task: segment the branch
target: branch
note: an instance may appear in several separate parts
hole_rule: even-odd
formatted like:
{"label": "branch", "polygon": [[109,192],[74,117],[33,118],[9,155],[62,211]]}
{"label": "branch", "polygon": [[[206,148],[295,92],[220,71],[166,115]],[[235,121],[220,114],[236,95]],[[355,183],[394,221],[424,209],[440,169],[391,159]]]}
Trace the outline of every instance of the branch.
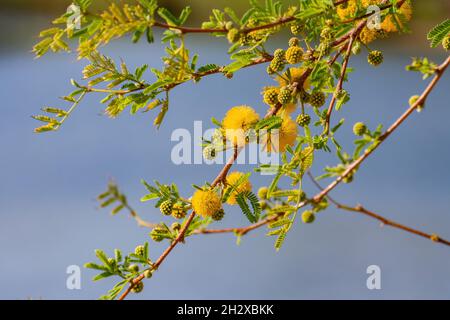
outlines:
{"label": "branch", "polygon": [[[429,94],[441,77],[450,62],[450,55],[445,62],[436,69],[436,75],[416,102],[379,138],[379,143],[372,148],[348,167],[346,171],[326,188],[313,198],[313,201],[318,202],[340,183],[346,176],[362,162],[407,118],[418,106],[424,103]],[[179,242],[183,242],[185,234],[195,215],[194,210],[188,218],[176,239],[169,246],[152,266],[149,270],[156,270]],[[240,234],[245,234],[270,222],[279,216],[273,216],[247,227],[240,228],[201,230],[195,233],[216,233],[237,232]],[[222,170],[214,180],[211,186],[214,186],[223,181],[237,158],[240,151],[236,146],[233,155]],[[125,299],[135,285],[140,282],[144,277],[143,273],[141,275],[130,281],[130,285],[120,297],[119,300]],[[342,37],[336,40],[332,45],[336,46],[352,38],[360,25],[358,26]],[[270,109],[264,118],[271,117],[277,113],[281,107],[281,104],[277,104],[274,108]],[[307,69],[302,76],[301,80],[298,85],[302,87],[303,83],[310,74],[311,69]],[[300,208],[308,204],[308,201],[303,201],[296,206]],[[441,239],[435,236],[434,239]]]}
{"label": "branch", "polygon": [[[180,85],[192,79],[198,79],[207,76],[220,73],[223,73],[226,66],[222,66],[211,70],[203,72],[204,73],[191,73],[192,77],[191,79],[170,84],[165,87],[166,90],[170,90],[175,87]],[[257,65],[262,64],[269,62],[273,60],[273,56],[269,55],[270,54],[265,54],[265,55],[259,58],[253,60],[253,61],[246,65],[241,68],[242,69]]]}
{"label": "branch", "polygon": [[283,213],[281,213],[269,217],[256,223],[250,225],[246,227],[231,228],[217,229],[200,229],[196,230],[191,234],[214,234],[229,233],[233,233],[237,235],[246,235],[247,233],[270,223],[277,220],[282,214]]}
{"label": "branch", "polygon": [[[179,243],[184,241],[184,237],[187,230],[192,221],[195,216],[195,212],[193,211],[188,218],[180,231],[179,235],[177,237],[163,253],[158,259],[148,270],[155,271],[175,247]],[[214,187],[225,180],[228,173],[232,166],[236,160],[239,154],[242,149],[235,146],[233,156],[229,159],[227,163],[221,171],[214,180],[211,186]],[[119,300],[124,300],[131,291],[135,285],[142,281],[144,277],[144,274],[142,274],[130,281],[130,285],[123,293],[119,298]],[[272,220],[267,219],[259,222],[244,229],[242,235],[260,226],[264,225]],[[282,106],[281,104],[277,104],[273,109],[269,110],[265,117],[266,118],[270,117],[274,115],[279,111]]]}
{"label": "branch", "polygon": [[[413,234],[426,238],[435,242],[450,246],[450,241],[444,239],[435,234],[429,234],[424,232],[404,225],[394,221],[386,218],[378,214],[373,212],[366,209],[360,204],[354,207],[342,204],[338,202],[329,196],[326,197],[339,209],[354,212],[360,213],[374,219],[379,221],[384,225],[390,226],[407,232]],[[310,171],[308,174],[314,184],[321,190],[324,190],[317,181],[312,175]]]}
{"label": "branch", "polygon": [[436,69],[436,74],[427,87],[423,92],[416,102],[409,107],[383,134],[379,137],[377,143],[373,145],[370,149],[366,150],[365,153],[348,166],[346,170],[335,180],[331,183],[312,199],[316,202],[318,202],[337,186],[338,184],[354,170],[378,148],[384,140],[385,140],[408,118],[413,112],[417,107],[424,104],[428,96],[431,92],[442,76],[446,69],[450,63],[450,56],[448,56],[446,60],[438,67]]}
{"label": "branch", "polygon": [[[163,253],[158,259],[151,267],[150,270],[156,270],[170,253],[175,247],[178,243],[184,241],[184,236],[190,224],[195,216],[194,210],[189,216],[183,227],[177,237]],[[119,298],[119,300],[124,300],[131,291],[135,285],[142,281],[144,274],[142,274],[130,281],[130,285],[123,293]]]}
{"label": "branch", "polygon": [[[366,24],[366,21],[361,21],[358,25],[353,31],[350,35],[343,63],[339,80],[329,105],[326,116],[325,128],[324,131],[325,135],[329,135],[329,131],[331,116],[332,112],[337,99],[337,95],[342,88],[348,64],[351,54],[353,44]],[[334,61],[332,60],[334,64]]]}

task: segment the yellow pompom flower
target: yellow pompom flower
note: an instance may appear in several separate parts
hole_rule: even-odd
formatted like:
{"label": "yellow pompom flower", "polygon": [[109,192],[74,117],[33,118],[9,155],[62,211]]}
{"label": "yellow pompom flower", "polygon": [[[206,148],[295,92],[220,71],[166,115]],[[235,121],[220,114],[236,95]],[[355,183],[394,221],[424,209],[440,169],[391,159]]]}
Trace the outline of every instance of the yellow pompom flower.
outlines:
{"label": "yellow pompom flower", "polygon": [[397,27],[397,24],[402,27],[404,21],[408,21],[411,19],[412,15],[412,9],[411,5],[407,2],[404,2],[398,11],[402,16],[402,20],[392,14],[388,14],[385,18],[381,24],[381,28],[387,32],[395,32],[399,31]]}
{"label": "yellow pompom flower", "polygon": [[343,21],[353,17],[357,11],[358,9],[358,5],[357,0],[349,0],[349,1],[338,6],[337,7],[337,14],[339,18]]}
{"label": "yellow pompom flower", "polygon": [[230,109],[223,120],[223,128],[225,131],[226,138],[235,145],[242,146],[246,144],[246,135],[247,131],[253,127],[255,123],[259,121],[259,116],[254,109],[248,106],[237,106]]}
{"label": "yellow pompom flower", "polygon": [[295,121],[288,116],[284,116],[280,129],[270,130],[272,131],[264,135],[263,136],[261,141],[265,144],[265,149],[269,152],[284,152],[288,146],[294,147],[298,133],[298,127]]}
{"label": "yellow pompom flower", "polygon": [[[293,68],[289,68],[290,78],[292,83],[295,82],[299,83],[302,79],[302,77],[306,70],[306,68],[298,67],[291,67]],[[280,86],[280,87],[284,87],[289,85],[290,84],[288,80],[289,79],[287,71],[283,74],[283,77],[277,77],[276,79]],[[303,83],[303,87],[306,91],[309,87],[309,79],[307,78]]]}
{"label": "yellow pompom flower", "polygon": [[383,1],[381,0],[361,0],[361,5],[362,3],[363,8],[366,8],[370,6],[371,5],[378,5],[382,4]]}
{"label": "yellow pompom flower", "polygon": [[377,37],[377,33],[376,29],[370,29],[365,26],[361,31],[359,35],[359,37],[360,41],[364,44],[368,44],[374,41]]}
{"label": "yellow pompom flower", "polygon": [[194,194],[192,198],[192,207],[195,213],[203,217],[210,217],[220,210],[222,207],[222,203],[220,198],[216,192],[212,190],[197,190]]}
{"label": "yellow pompom flower", "polygon": [[288,103],[288,104],[284,106],[284,110],[287,114],[291,114],[291,113],[295,112],[297,105],[294,103]]}
{"label": "yellow pompom flower", "polygon": [[[245,181],[239,184],[240,185],[234,188],[237,190],[233,190],[226,202],[230,205],[234,205],[237,203],[236,199],[236,195],[240,193],[247,192],[251,191],[252,187],[252,185],[248,179],[245,180]],[[239,180],[243,177],[244,173],[235,171],[229,174],[226,179],[226,182],[229,187],[227,187],[227,189],[236,184],[238,180]]]}

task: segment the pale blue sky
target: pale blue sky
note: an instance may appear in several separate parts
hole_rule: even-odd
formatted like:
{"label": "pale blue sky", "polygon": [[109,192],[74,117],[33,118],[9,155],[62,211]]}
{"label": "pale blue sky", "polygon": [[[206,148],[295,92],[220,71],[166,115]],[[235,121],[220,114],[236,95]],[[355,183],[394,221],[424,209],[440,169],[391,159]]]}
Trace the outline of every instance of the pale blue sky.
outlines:
{"label": "pale blue sky", "polygon": [[[244,70],[230,80],[215,76],[196,85],[184,85],[174,91],[166,122],[158,132],[152,125],[154,113],[132,116],[125,114],[115,121],[101,115],[100,96],[88,98],[57,133],[36,135],[31,131],[36,124],[30,116],[39,112],[39,108],[46,105],[60,106],[57,97],[70,92],[69,78],[79,78],[82,66],[73,55],[50,55],[36,62],[25,46],[0,55],[0,91],[2,114],[0,125],[0,261],[0,298],[93,299],[106,292],[113,281],[91,283],[93,272],[82,270],[82,290],[68,291],[65,287],[67,265],[84,263],[94,259],[94,249],[101,248],[110,253],[117,247],[128,251],[148,239],[147,230],[137,228],[133,220],[124,215],[113,217],[98,208],[94,197],[104,189],[109,178],[115,178],[145,219],[158,221],[162,218],[150,204],[140,204],[138,200],[146,191],[139,183],[141,178],[177,183],[187,197],[192,191],[191,183],[199,184],[212,179],[220,168],[216,166],[176,166],[170,163],[170,136],[174,128],[192,128],[194,120],[209,121],[212,115],[220,119],[229,107],[240,104],[249,104],[262,114],[264,109],[259,92],[263,86],[270,84],[262,66]],[[263,230],[247,235],[238,248],[232,235],[196,236],[177,248],[146,286],[147,290],[139,298],[160,299],[181,298],[186,299],[243,298],[247,299],[340,298],[450,298],[450,248],[389,228],[379,228],[378,223],[356,214],[331,209],[319,215],[314,225],[295,225],[282,250],[277,253],[273,250],[273,239],[265,237]],[[432,94],[423,113],[412,116],[361,168],[353,184],[340,186],[332,195],[348,204],[362,203],[368,208],[409,225],[450,238],[449,119],[450,77],[447,73]],[[347,124],[337,136],[344,146],[350,147],[352,140],[351,125],[364,119],[372,129],[379,123],[388,125],[405,110],[407,99],[427,86],[418,75],[403,71],[411,56],[421,56],[422,52],[406,52],[385,48],[385,64],[375,70],[367,65],[361,55],[351,63],[357,70],[346,87],[353,99],[333,120],[346,116]],[[160,65],[161,47],[157,45],[119,43],[106,50],[116,58],[122,57],[133,66],[141,64]],[[198,46],[202,62],[225,63],[224,46],[199,41],[197,36],[193,44]],[[373,263],[382,268],[382,291],[366,290],[366,267]],[[224,226],[246,224],[245,219],[236,208],[228,211]],[[318,175],[324,164],[334,165],[337,160],[323,154],[312,171]],[[165,247],[152,244],[150,251],[155,258]],[[251,179],[256,187],[268,182],[255,174]],[[317,191],[308,184],[309,193]]]}

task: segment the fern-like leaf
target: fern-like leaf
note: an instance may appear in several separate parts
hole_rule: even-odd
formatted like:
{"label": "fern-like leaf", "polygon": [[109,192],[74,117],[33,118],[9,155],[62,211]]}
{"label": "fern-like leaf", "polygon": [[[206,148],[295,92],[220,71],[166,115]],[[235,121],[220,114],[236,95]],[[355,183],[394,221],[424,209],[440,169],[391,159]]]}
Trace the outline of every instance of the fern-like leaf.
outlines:
{"label": "fern-like leaf", "polygon": [[441,43],[444,38],[449,34],[450,34],[450,19],[447,19],[433,28],[428,34],[427,39],[431,41],[430,46],[434,48],[435,47],[440,43]]}

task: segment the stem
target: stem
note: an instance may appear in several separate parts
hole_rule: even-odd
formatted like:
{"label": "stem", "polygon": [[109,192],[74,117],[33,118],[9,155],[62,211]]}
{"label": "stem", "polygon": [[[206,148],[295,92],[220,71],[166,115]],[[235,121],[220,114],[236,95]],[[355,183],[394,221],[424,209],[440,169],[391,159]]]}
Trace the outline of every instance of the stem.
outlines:
{"label": "stem", "polygon": [[373,145],[373,147],[369,149],[361,156],[350,165],[348,167],[336,180],[331,183],[317,195],[312,199],[316,202],[318,202],[331,191],[347,176],[355,169],[377,149],[381,144],[385,140],[408,118],[417,107],[424,104],[428,96],[431,92],[437,83],[441,78],[446,69],[450,63],[450,56],[448,56],[446,60],[436,69],[436,74],[427,87],[423,92],[416,102],[412,105],[389,127],[378,139],[377,143]]}
{"label": "stem", "polygon": [[[329,196],[327,197],[337,208],[348,211],[360,213],[377,220],[381,222],[383,225],[387,225],[407,232],[413,234],[429,239],[435,242],[441,243],[445,245],[450,246],[450,241],[441,238],[435,234],[429,234],[424,232],[404,225],[394,221],[386,218],[378,214],[373,212],[366,209],[360,204],[354,207],[342,204],[338,202]],[[310,171],[308,174],[314,184],[321,190],[324,190],[317,181],[312,175]]]}
{"label": "stem", "polygon": [[347,48],[344,59],[339,80],[329,105],[326,116],[325,128],[324,131],[325,135],[329,134],[331,115],[335,104],[337,100],[336,96],[337,96],[338,92],[342,89],[343,83],[351,54],[352,47],[354,42],[358,37],[359,33],[361,32],[367,22],[364,21],[360,22],[356,29],[351,33],[350,38],[347,45]]}

